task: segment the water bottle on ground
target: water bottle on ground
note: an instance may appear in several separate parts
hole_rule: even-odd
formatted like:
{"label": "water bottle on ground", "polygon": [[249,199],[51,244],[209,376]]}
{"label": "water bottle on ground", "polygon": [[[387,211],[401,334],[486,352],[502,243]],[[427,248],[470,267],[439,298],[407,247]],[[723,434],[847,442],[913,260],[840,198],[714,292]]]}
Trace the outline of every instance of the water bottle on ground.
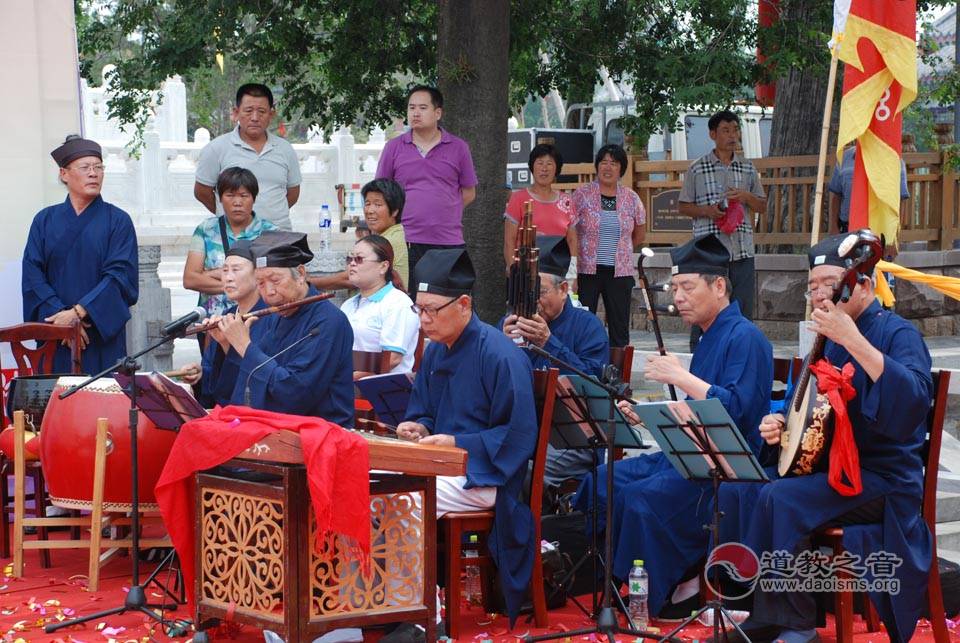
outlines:
{"label": "water bottle on ground", "polygon": [[[478,565],[474,565],[467,563],[465,567],[466,580],[465,585],[464,598],[468,605],[479,605],[482,601],[480,582],[480,570]],[[469,537],[470,548],[466,552],[466,558],[476,558],[479,556],[478,547],[478,536],[474,534]]]}
{"label": "water bottle on ground", "polygon": [[643,566],[643,560],[634,560],[633,566],[630,572],[628,580],[629,592],[629,603],[628,610],[630,619],[634,627],[644,631],[648,626],[649,621],[648,610],[648,602],[649,584],[648,575]]}

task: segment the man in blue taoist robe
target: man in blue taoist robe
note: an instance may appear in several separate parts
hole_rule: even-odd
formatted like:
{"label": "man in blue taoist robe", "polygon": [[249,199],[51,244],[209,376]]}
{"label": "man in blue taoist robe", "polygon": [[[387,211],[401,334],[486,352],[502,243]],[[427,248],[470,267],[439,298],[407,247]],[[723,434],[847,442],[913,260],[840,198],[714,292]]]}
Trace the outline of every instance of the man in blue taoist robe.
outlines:
{"label": "man in blue taoist robe", "polygon": [[[932,537],[920,513],[923,484],[922,448],[926,432],[925,419],[932,400],[931,358],[921,335],[913,325],[877,304],[871,278],[856,286],[848,303],[832,304],[832,292],[845,268],[837,250],[846,235],[837,235],[811,247],[808,291],[813,308],[811,329],[827,338],[824,355],[835,368],[852,365],[852,387],[857,394],[846,405],[859,458],[862,492],[844,496],[828,482],[827,457],[822,457],[823,470],[805,476],[777,479],[769,484],[726,483],[721,487],[720,508],[726,513],[721,523],[721,541],[743,542],[760,557],[766,552],[782,551],[793,556],[810,548],[809,532],[822,525],[843,526],[845,551],[860,558],[854,563],[869,581],[892,572],[899,585],[898,592],[869,593],[892,641],[909,641],[926,602],[927,580],[932,553]],[[801,592],[764,592],[759,584],[754,591],[754,608],[743,629],[754,642],[782,638],[791,643],[805,642],[816,638],[814,596]],[[781,415],[764,416],[759,432],[769,445],[779,445],[785,418]],[[870,562],[884,555],[886,570]]]}
{"label": "man in blue taoist robe", "polygon": [[[210,339],[203,353],[200,402],[209,407],[217,405],[225,406],[230,403],[237,380],[241,358],[220,333],[219,329],[215,328],[209,332]],[[237,314],[252,313],[266,308],[257,288],[255,274],[255,261],[250,240],[240,240],[231,245],[225,254],[222,276],[225,294],[234,304],[225,312]],[[256,343],[266,325],[254,324],[250,329],[251,342]],[[212,324],[219,321],[219,316],[213,316],[207,322]]]}
{"label": "man in blue taoist robe", "polygon": [[[238,371],[231,402],[271,411],[320,417],[345,427],[352,427],[354,417],[354,400],[352,355],[353,333],[347,317],[329,301],[319,301],[260,318],[244,320],[233,314],[224,315],[218,323],[220,331],[240,358]],[[261,298],[269,306],[278,306],[318,294],[306,281],[305,264],[313,258],[304,233],[269,231],[264,233],[250,245],[256,261],[256,278]],[[261,325],[258,336],[251,340],[251,325]]]}
{"label": "man in blue taoist robe", "polygon": [[[698,325],[704,330],[687,371],[673,354],[650,356],[644,370],[645,378],[673,386],[693,400],[718,398],[757,456],[761,443],[757,427],[769,404],[773,375],[771,345],[758,328],[741,314],[738,303],[731,300],[727,269],[730,254],[715,235],[693,239],[685,245],[671,250],[672,268],[671,286],[675,304],[684,323]],[[649,575],[649,611],[663,619],[685,619],[698,604],[698,562],[707,554],[708,532],[702,528],[710,519],[712,485],[708,482],[691,482],[683,479],[661,452],[622,460],[614,465],[614,523],[609,526],[614,545],[613,575],[625,580],[635,559],[642,559]],[[588,476],[582,484],[574,504],[582,510],[590,510],[594,480]],[[600,511],[605,507],[605,466],[598,473]],[[639,421],[625,403],[621,408],[633,422]]]}
{"label": "man in blue taoist robe", "polygon": [[[565,278],[571,261],[570,250],[566,238],[561,236],[538,236],[540,288],[537,313],[530,319],[511,314],[502,319],[500,325],[506,335],[523,344],[532,344],[581,371],[599,378],[610,357],[609,338],[600,319],[588,310],[574,306],[569,299],[569,285]],[[569,479],[579,479],[591,469],[593,457],[589,450],[559,449],[549,444],[544,477],[547,485],[557,486]],[[561,375],[574,372],[564,366],[528,349],[527,354],[534,369],[559,368]]]}
{"label": "man in blue taoist robe", "polygon": [[511,623],[516,617],[531,576],[534,551],[532,516],[528,506],[519,501],[528,461],[534,453],[538,433],[530,362],[520,349],[497,329],[480,321],[472,311],[473,268],[465,249],[436,249],[428,251],[417,265],[416,305],[423,330],[431,341],[424,354],[409,403],[405,421],[398,426],[398,437],[426,444],[456,446],[468,452],[466,477],[437,477],[437,515],[458,511],[487,510],[494,506],[495,524],[488,544],[498,569]]}
{"label": "man in blue taoist robe", "polygon": [[[24,322],[81,323],[82,364],[84,372],[96,373],[114,364],[127,353],[125,326],[130,317],[129,308],[138,300],[138,251],[136,234],[129,214],[103,200],[100,195],[104,176],[101,148],[96,142],[72,136],[50,154],[59,166],[60,181],[67,187],[68,195],[63,203],[43,209],[35,217],[31,226],[22,261],[22,289]],[[68,373],[73,371],[69,348],[62,346],[57,349],[54,361],[54,372]]]}

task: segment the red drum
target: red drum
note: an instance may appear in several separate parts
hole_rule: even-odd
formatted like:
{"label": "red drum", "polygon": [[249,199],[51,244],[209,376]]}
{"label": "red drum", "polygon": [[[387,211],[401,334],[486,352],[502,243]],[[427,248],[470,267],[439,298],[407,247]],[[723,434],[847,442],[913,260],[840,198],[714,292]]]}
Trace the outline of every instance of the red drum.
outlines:
{"label": "red drum", "polygon": [[[67,508],[88,509],[92,508],[97,418],[107,418],[109,422],[103,505],[107,511],[131,511],[131,461],[129,417],[130,400],[113,378],[103,378],[63,400],[58,397],[60,393],[83,381],[84,377],[69,376],[59,378],[44,415],[41,432],[41,462],[52,504]],[[147,417],[140,413],[138,421],[139,497],[141,510],[157,510],[154,488],[176,436],[175,432],[157,429]]]}
{"label": "red drum", "polygon": [[[29,462],[39,460],[39,435],[29,430],[25,430],[25,440],[24,444],[25,456],[25,461]],[[12,461],[14,458],[14,429],[12,425],[0,432],[0,453]]]}

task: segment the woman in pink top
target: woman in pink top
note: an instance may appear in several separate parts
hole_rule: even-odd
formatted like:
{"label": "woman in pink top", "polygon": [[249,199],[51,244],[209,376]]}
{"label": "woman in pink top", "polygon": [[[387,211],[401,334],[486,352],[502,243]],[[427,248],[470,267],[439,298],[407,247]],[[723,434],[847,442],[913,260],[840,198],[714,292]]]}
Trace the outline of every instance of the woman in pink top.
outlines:
{"label": "woman in pink top", "polygon": [[508,201],[504,215],[504,256],[507,272],[514,259],[514,251],[517,245],[518,227],[522,219],[525,201],[533,201],[533,222],[537,229],[537,235],[566,236],[568,244],[573,254],[571,263],[575,271],[577,241],[574,218],[574,210],[571,196],[552,188],[563,162],[562,157],[553,145],[539,143],[530,153],[528,164],[534,183],[529,187],[514,191]]}
{"label": "woman in pink top", "polygon": [[599,149],[594,160],[598,179],[574,191],[575,221],[579,242],[578,286],[580,302],[596,314],[601,295],[604,303],[611,347],[622,347],[629,343],[629,331],[631,296],[634,285],[634,249],[642,243],[645,232],[645,211],[639,196],[632,189],[620,184],[629,162],[625,152],[619,145],[605,145]]}

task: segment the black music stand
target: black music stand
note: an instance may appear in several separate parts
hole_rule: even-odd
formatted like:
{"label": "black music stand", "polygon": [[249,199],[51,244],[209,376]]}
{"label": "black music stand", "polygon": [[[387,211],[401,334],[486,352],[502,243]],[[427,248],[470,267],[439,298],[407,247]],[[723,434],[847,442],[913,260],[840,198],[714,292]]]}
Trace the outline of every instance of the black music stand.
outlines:
{"label": "black music stand", "polygon": [[121,385],[128,396],[132,397],[133,393],[131,383],[135,381],[137,389],[137,407],[159,429],[178,431],[183,424],[193,419],[204,417],[209,414],[188,390],[161,373],[155,371],[148,373],[138,373],[132,378],[125,374],[118,374],[114,377]]}
{"label": "black music stand", "polygon": [[355,386],[359,389],[365,399],[370,402],[379,420],[383,423],[396,426],[403,422],[413,386],[412,373],[389,373],[378,375],[369,376],[353,382]]}
{"label": "black music stand", "polygon": [[[601,405],[606,405],[606,413],[602,419],[593,419],[597,430],[592,434],[603,439],[606,450],[607,469],[605,483],[607,491],[606,516],[606,525],[611,525],[613,518],[612,490],[613,486],[613,455],[617,430],[617,416],[623,418],[615,403],[620,399],[631,401],[624,394],[625,386],[620,382],[616,368],[607,366],[605,381],[595,378],[535,345],[525,344],[523,348],[544,357],[564,369],[577,375],[583,380],[604,393],[590,393],[602,400]],[[540,636],[526,636],[524,641],[539,641],[552,640],[588,634],[603,634],[610,643],[615,643],[615,634],[628,633],[641,638],[660,639],[659,635],[646,631],[639,631],[632,628],[621,628],[612,604],[613,595],[619,596],[619,591],[609,591],[613,586],[611,564],[604,564],[603,596],[601,609],[595,612],[595,626],[591,628]],[[605,529],[603,560],[609,563],[613,557],[610,529]],[[594,481],[595,490],[598,482],[595,474]],[[593,418],[592,412],[584,416]],[[593,511],[596,517],[596,503]],[[587,410],[591,406],[588,399]]]}
{"label": "black music stand", "polygon": [[[688,481],[712,481],[714,501],[711,523],[703,527],[711,533],[711,543],[718,543],[719,523],[724,514],[719,507],[719,486],[721,482],[770,482],[768,477],[719,400],[686,401],[697,421],[681,422],[671,413],[668,403],[651,403],[634,406],[635,410],[675,469]],[[667,634],[663,640],[671,638],[707,611],[713,611],[713,641],[727,640],[726,629],[723,624],[725,618],[745,640],[750,641],[724,607],[719,598],[714,598]],[[714,584],[719,585],[719,566],[714,565]]]}
{"label": "black music stand", "polygon": [[[603,390],[577,375],[559,377],[557,396],[549,442],[554,448],[565,449],[590,450],[592,455],[591,472],[596,481],[599,462],[599,452],[607,446],[601,424],[607,420],[608,410],[597,408],[597,403],[604,407],[608,396]],[[598,612],[597,564],[603,567],[605,563],[603,553],[597,543],[598,527],[598,483],[592,484],[591,538],[587,550],[558,583],[548,601],[558,592],[567,588],[573,581],[579,569],[589,561],[591,565],[593,582],[592,611],[587,611],[573,595],[569,596],[577,608],[589,618],[595,618]],[[628,424],[620,411],[615,409],[616,434],[614,440],[614,447],[647,448],[638,432]],[[626,613],[626,607],[615,585],[612,583],[602,591],[612,591],[621,609]]]}

